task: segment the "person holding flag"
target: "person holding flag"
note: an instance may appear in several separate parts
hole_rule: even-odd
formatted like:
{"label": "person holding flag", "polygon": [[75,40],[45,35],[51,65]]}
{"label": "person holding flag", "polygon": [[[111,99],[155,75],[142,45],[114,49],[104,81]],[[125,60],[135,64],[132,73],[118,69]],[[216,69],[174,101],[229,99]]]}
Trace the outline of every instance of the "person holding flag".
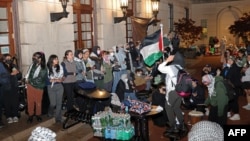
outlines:
{"label": "person holding flag", "polygon": [[[158,69],[161,73],[165,74],[166,94],[166,102],[165,106],[167,114],[169,120],[169,124],[170,128],[165,132],[164,131],[164,136],[168,136],[174,133],[185,131],[186,131],[186,128],[184,124],[184,118],[181,109],[181,104],[182,98],[177,94],[175,90],[175,85],[177,80],[177,76],[179,69],[177,68],[184,68],[185,64],[184,58],[180,52],[178,51],[179,47],[179,44],[180,40],[176,33],[174,37],[171,41],[173,47],[170,51],[170,56],[168,56],[160,65],[159,63]],[[161,29],[150,35],[144,38],[140,51],[143,57],[144,63],[149,66],[151,66],[159,59],[163,56],[163,41],[162,30],[162,26],[161,24]],[[177,120],[178,122],[180,124],[177,124]]]}

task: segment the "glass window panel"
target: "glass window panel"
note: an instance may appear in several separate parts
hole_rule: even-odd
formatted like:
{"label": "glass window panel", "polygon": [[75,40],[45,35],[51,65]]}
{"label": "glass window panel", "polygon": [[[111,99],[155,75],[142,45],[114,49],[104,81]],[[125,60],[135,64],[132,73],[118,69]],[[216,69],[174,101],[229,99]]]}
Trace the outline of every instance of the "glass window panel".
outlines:
{"label": "glass window panel", "polygon": [[84,22],[86,18],[86,14],[81,14],[81,22]]}
{"label": "glass window panel", "polygon": [[128,37],[132,37],[132,32],[128,32]]}
{"label": "glass window panel", "polygon": [[92,44],[91,40],[89,41],[87,41],[87,48],[92,48]]}
{"label": "glass window panel", "polygon": [[7,9],[5,8],[0,8],[0,19],[7,19]]}
{"label": "glass window panel", "polygon": [[77,24],[74,24],[74,31],[78,31],[78,28]]}
{"label": "glass window panel", "polygon": [[81,14],[81,22],[91,22],[91,14]]}
{"label": "glass window panel", "polygon": [[0,21],[0,32],[8,32],[8,22],[6,21]]}
{"label": "glass window panel", "polygon": [[90,0],[80,0],[81,5],[82,4],[86,4],[89,5],[90,4]]}
{"label": "glass window panel", "polygon": [[90,31],[91,31],[91,23],[86,23],[86,27],[87,29],[85,30]]}
{"label": "glass window panel", "polygon": [[85,48],[92,48],[92,44],[91,40],[85,40],[83,41],[82,42],[82,46]]}
{"label": "glass window panel", "polygon": [[128,30],[132,30],[132,28],[130,24],[128,26]]}
{"label": "glass window panel", "polygon": [[91,32],[87,32],[87,39],[91,39],[92,35]]}
{"label": "glass window panel", "polygon": [[92,36],[90,35],[92,35],[91,32],[82,32],[82,40],[91,39]]}
{"label": "glass window panel", "polygon": [[86,48],[87,44],[86,46],[86,41],[82,41],[82,47]]}
{"label": "glass window panel", "polygon": [[78,40],[78,32],[75,32],[74,35],[74,39],[77,40]]}
{"label": "glass window panel", "polygon": [[127,22],[130,23],[131,23],[131,18],[127,18]]}
{"label": "glass window panel", "polygon": [[84,23],[82,23],[81,27],[82,25],[82,31],[86,31],[86,24]]}
{"label": "glass window panel", "polygon": [[91,23],[82,23],[82,31],[91,31]]}
{"label": "glass window panel", "polygon": [[8,46],[3,46],[0,48],[1,54],[6,54],[10,53],[9,50],[10,52],[10,47]]}
{"label": "glass window panel", "polygon": [[9,41],[8,34],[0,34],[0,45],[3,44],[1,45],[5,44],[9,44]]}
{"label": "glass window panel", "polygon": [[77,20],[77,15],[75,14],[73,14],[73,21],[76,22]]}
{"label": "glass window panel", "polygon": [[82,32],[82,40],[87,39],[87,37],[86,32]]}

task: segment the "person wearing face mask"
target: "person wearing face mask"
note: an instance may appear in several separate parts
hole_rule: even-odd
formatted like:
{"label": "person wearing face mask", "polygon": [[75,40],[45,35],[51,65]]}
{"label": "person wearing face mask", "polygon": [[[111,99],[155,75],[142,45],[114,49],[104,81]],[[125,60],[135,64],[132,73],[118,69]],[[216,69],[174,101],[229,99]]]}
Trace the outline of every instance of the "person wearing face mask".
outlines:
{"label": "person wearing face mask", "polygon": [[44,88],[46,85],[47,73],[46,62],[44,53],[40,52],[35,52],[32,57],[32,61],[33,61],[29,68],[27,73],[25,77],[26,78],[27,88],[28,114],[29,116],[27,121],[28,123],[32,123],[33,121],[33,116],[35,115],[37,119],[38,122],[42,121],[41,115],[42,113],[42,100],[43,96]]}
{"label": "person wearing face mask", "polygon": [[[238,99],[242,92],[241,89],[242,84],[241,79],[241,68],[237,66],[237,64],[235,62],[235,58],[233,56],[229,56],[227,60],[227,67],[225,67],[222,71],[222,76],[230,82],[233,86],[236,93],[234,99],[229,101],[229,106],[228,113],[227,117],[228,116],[230,120],[240,120],[239,110],[239,106]],[[232,117],[231,113],[235,114]]]}
{"label": "person wearing face mask", "polygon": [[103,61],[102,59],[102,55],[101,51],[102,53],[100,46],[93,46],[92,51],[89,56],[90,59],[94,61],[95,65],[94,64],[93,74],[94,78],[94,82],[97,88],[103,88],[103,74],[102,69],[101,71]]}
{"label": "person wearing face mask", "polygon": [[[3,62],[3,64],[6,74],[5,72],[5,77],[8,78],[8,82],[7,80],[5,84],[2,84],[1,88],[3,96],[3,103],[4,105],[6,118],[8,123],[18,122],[19,118],[18,120],[19,99],[18,90],[18,82],[17,75],[19,72],[16,66],[16,65],[13,64],[12,58],[10,54],[4,54],[2,58]],[[0,79],[4,79],[2,78],[0,78]]]}

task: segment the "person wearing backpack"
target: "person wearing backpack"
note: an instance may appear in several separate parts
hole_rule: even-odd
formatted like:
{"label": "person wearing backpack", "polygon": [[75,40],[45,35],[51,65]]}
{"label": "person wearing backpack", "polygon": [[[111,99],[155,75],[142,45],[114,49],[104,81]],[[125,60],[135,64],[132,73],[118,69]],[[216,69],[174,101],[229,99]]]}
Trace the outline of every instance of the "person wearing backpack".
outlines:
{"label": "person wearing backpack", "polygon": [[210,111],[208,116],[208,120],[211,121],[215,122],[222,126],[226,124],[227,122],[227,118],[228,100],[228,96],[226,95],[226,91],[227,91],[222,81],[224,77],[220,76],[220,70],[217,70],[216,75],[215,77],[209,74],[204,75],[202,78],[202,82],[208,89],[208,96],[205,101],[205,105],[210,107]]}
{"label": "person wearing backpack", "polygon": [[[177,68],[181,68],[183,67],[173,61],[175,56],[174,55],[170,55],[165,61],[160,64],[159,65],[158,70],[162,73],[166,74],[165,80],[166,88],[166,97],[165,95],[166,100],[165,107],[167,115],[169,122],[169,129],[164,132],[164,136],[171,136],[173,133],[184,132],[187,130],[184,123],[184,118],[182,113],[181,106],[182,97],[178,95],[175,89],[175,86],[177,82],[177,76],[179,69]],[[176,117],[179,123],[178,125],[176,119]],[[176,67],[176,65],[179,66],[177,67]]]}

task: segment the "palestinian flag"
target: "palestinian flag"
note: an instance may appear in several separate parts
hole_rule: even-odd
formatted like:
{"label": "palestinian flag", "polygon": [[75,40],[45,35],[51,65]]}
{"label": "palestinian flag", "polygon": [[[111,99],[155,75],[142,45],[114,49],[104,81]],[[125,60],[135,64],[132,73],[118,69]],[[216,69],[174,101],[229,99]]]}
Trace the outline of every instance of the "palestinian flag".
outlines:
{"label": "palestinian flag", "polygon": [[140,53],[143,57],[143,59],[146,65],[151,66],[159,59],[162,57],[163,53],[162,54],[163,48],[163,36],[160,28],[159,30],[152,34],[145,37],[142,42],[141,44]]}

